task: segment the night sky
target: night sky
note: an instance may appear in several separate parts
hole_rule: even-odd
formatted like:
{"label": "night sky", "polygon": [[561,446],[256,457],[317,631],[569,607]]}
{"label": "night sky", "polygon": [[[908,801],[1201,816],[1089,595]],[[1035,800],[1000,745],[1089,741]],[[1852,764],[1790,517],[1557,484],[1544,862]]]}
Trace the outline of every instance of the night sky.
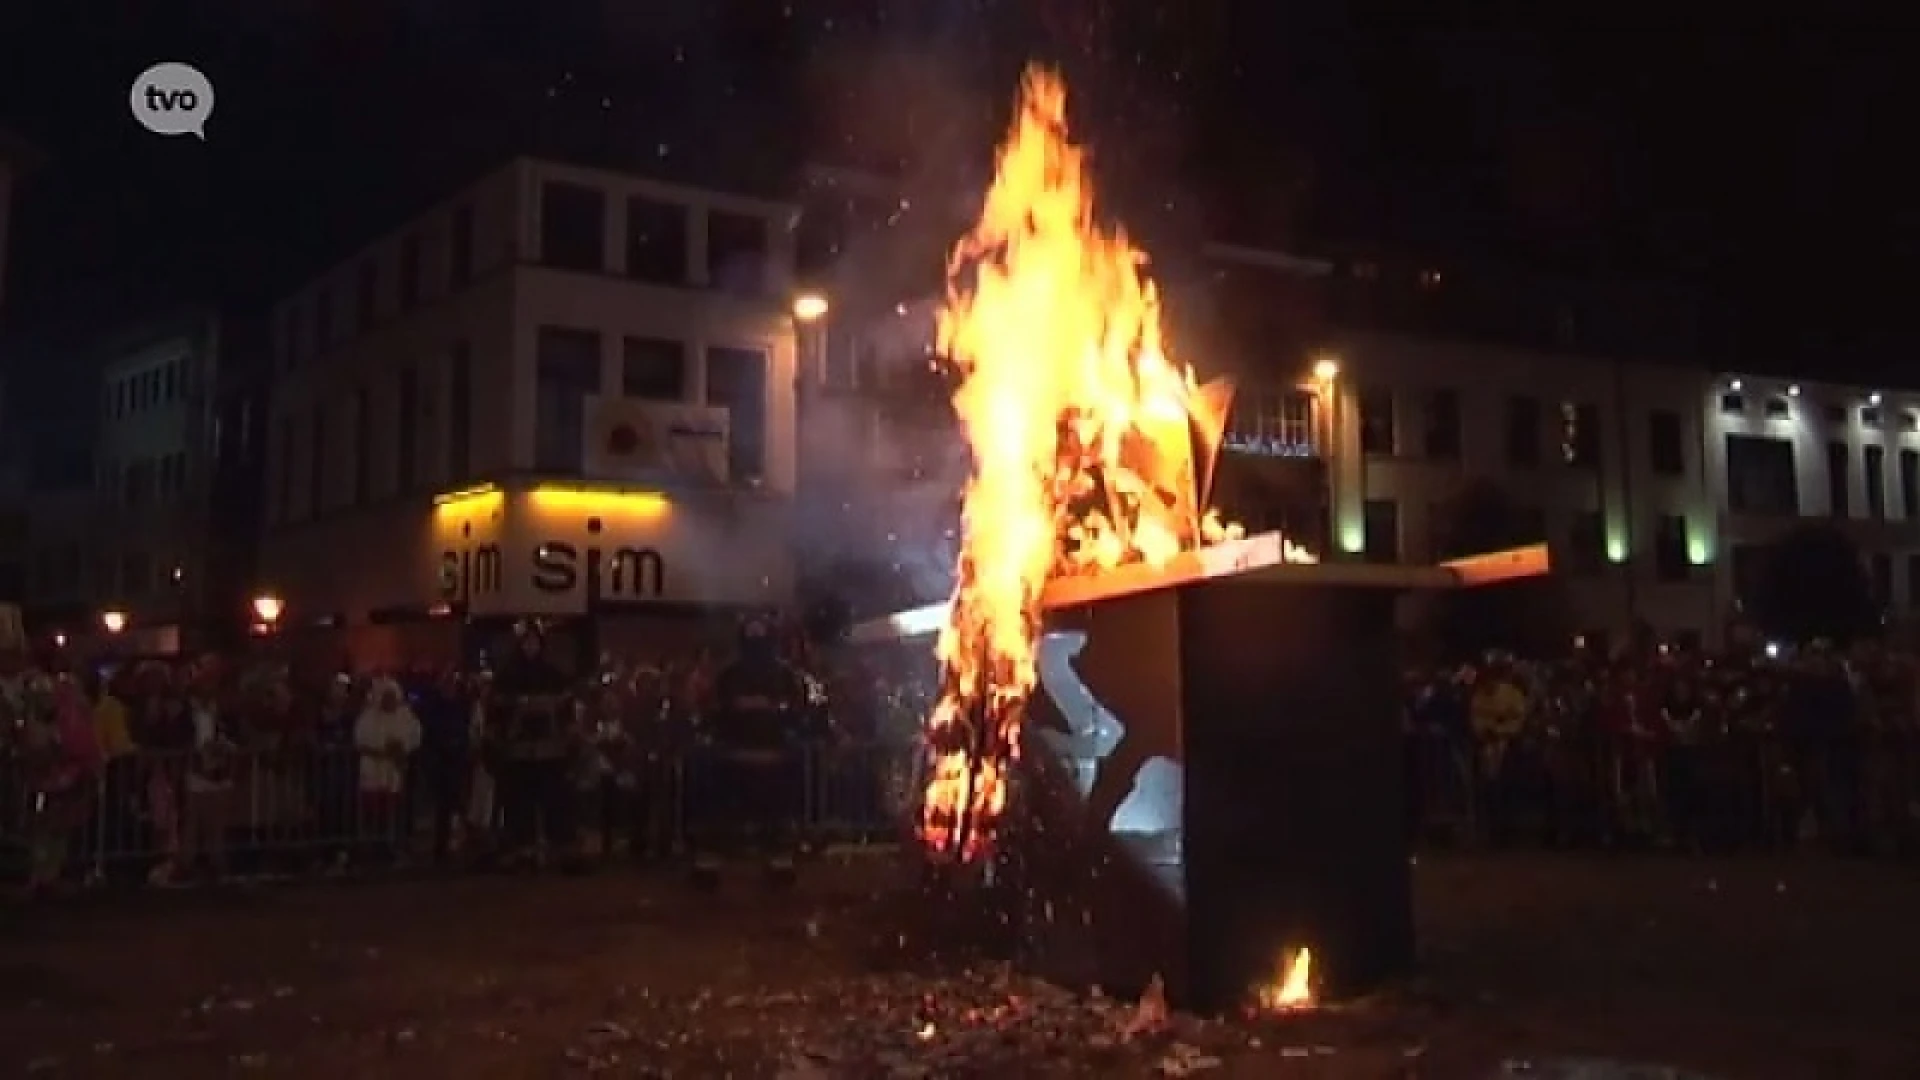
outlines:
{"label": "night sky", "polygon": [[[1915,336],[1897,325],[1920,270],[1920,171],[1899,130],[1919,79],[1900,34],[1746,34],[1690,28],[1607,30],[1591,22],[1538,31],[1449,31],[1431,22],[1367,20],[1334,3],[1227,0],[207,0],[189,3],[62,0],[0,6],[0,118],[54,155],[18,197],[7,321],[12,367],[46,365],[54,343],[168,302],[216,296],[256,304],[486,165],[519,151],[620,158],[672,177],[733,176],[778,191],[804,158],[907,169],[942,168],[989,151],[1020,65],[1033,56],[1064,64],[1112,199],[1132,215],[1167,214],[1204,233],[1309,252],[1375,250],[1534,267],[1577,276],[1655,278],[1700,286],[1717,311],[1712,349],[1733,362],[1847,373],[1905,355]],[[199,65],[219,92],[208,143],[152,136],[133,125],[125,101],[134,74],[163,58]]]}

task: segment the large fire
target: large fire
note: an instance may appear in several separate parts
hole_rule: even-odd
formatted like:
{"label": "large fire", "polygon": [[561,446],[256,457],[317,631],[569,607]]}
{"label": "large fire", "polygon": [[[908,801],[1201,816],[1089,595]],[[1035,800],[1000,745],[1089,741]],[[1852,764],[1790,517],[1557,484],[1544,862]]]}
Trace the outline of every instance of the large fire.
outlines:
{"label": "large fire", "polygon": [[1034,67],[1023,78],[1015,116],[979,220],[952,254],[947,301],[939,319],[939,348],[960,379],[952,401],[970,447],[972,471],[965,490],[957,582],[938,647],[943,687],[927,728],[934,759],[920,820],[923,841],[939,855],[967,862],[986,852],[1007,799],[1011,768],[1020,754],[1020,724],[1035,681],[1042,592],[1053,576],[1094,573],[1132,562],[1160,565],[1185,551],[1241,535],[1204,505],[1208,471],[1224,432],[1231,389],[1225,382],[1200,386],[1189,367],[1171,362],[1163,348],[1158,293],[1145,272],[1145,256],[1120,233],[1096,225],[1084,151],[1068,141],[1065,86],[1056,74]]}

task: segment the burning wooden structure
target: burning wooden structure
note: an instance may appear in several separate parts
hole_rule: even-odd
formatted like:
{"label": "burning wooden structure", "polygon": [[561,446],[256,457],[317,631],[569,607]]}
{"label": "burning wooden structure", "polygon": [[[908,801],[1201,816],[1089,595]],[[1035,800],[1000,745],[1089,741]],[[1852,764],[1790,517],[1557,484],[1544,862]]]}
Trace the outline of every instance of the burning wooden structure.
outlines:
{"label": "burning wooden structure", "polygon": [[[1291,563],[1277,535],[1261,535],[1186,552],[1157,568],[1140,565],[1050,583],[1039,653],[1039,690],[1028,705],[1023,750],[994,855],[991,892],[1011,910],[1034,970],[1064,982],[1136,993],[1158,973],[1176,1004],[1205,1010],[1234,1007],[1270,978],[1281,955],[1310,945],[1320,992],[1336,998],[1362,992],[1411,968],[1414,944],[1394,607],[1400,593],[1487,585],[1547,570],[1543,546],[1493,554],[1433,567]],[[861,625],[854,642],[917,641],[922,647],[944,618],[931,608]]]}

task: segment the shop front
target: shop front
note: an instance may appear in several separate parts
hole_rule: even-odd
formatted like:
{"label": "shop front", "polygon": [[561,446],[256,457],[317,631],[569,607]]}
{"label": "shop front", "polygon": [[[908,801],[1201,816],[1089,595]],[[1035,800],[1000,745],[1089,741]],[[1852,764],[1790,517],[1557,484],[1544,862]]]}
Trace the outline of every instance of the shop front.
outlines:
{"label": "shop front", "polygon": [[515,623],[536,618],[549,627],[559,654],[585,664],[602,651],[645,654],[690,647],[745,610],[785,606],[792,601],[793,578],[783,502],[729,491],[674,494],[621,488],[532,484],[520,486],[489,485],[438,497],[420,571],[428,612],[459,617],[468,629],[464,646],[469,654],[496,651]]}

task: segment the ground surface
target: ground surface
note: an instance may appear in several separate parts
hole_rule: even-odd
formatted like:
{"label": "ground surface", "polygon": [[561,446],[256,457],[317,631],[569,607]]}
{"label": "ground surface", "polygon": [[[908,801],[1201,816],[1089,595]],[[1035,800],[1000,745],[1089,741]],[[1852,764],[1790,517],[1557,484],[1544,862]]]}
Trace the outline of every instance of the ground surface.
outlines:
{"label": "ground surface", "polygon": [[1402,990],[1331,1014],[1246,1026],[1173,1021],[1173,1029],[1121,1041],[1132,1006],[1087,1004],[999,975],[945,976],[898,940],[897,874],[883,858],[816,867],[784,904],[746,886],[703,898],[668,880],[614,872],[580,880],[469,879],[283,887],[236,893],[152,893],[0,914],[0,1074],[209,1078],[236,1073],[288,1078],[625,1076],[848,1077],[1082,1074],[1277,1077],[1488,1077],[1509,1059],[1598,1056],[1664,1063],[1725,1077],[1920,1077],[1920,876],[1909,868],[1808,859],[1738,862],[1517,857],[1423,858],[1418,872],[1426,973]]}

